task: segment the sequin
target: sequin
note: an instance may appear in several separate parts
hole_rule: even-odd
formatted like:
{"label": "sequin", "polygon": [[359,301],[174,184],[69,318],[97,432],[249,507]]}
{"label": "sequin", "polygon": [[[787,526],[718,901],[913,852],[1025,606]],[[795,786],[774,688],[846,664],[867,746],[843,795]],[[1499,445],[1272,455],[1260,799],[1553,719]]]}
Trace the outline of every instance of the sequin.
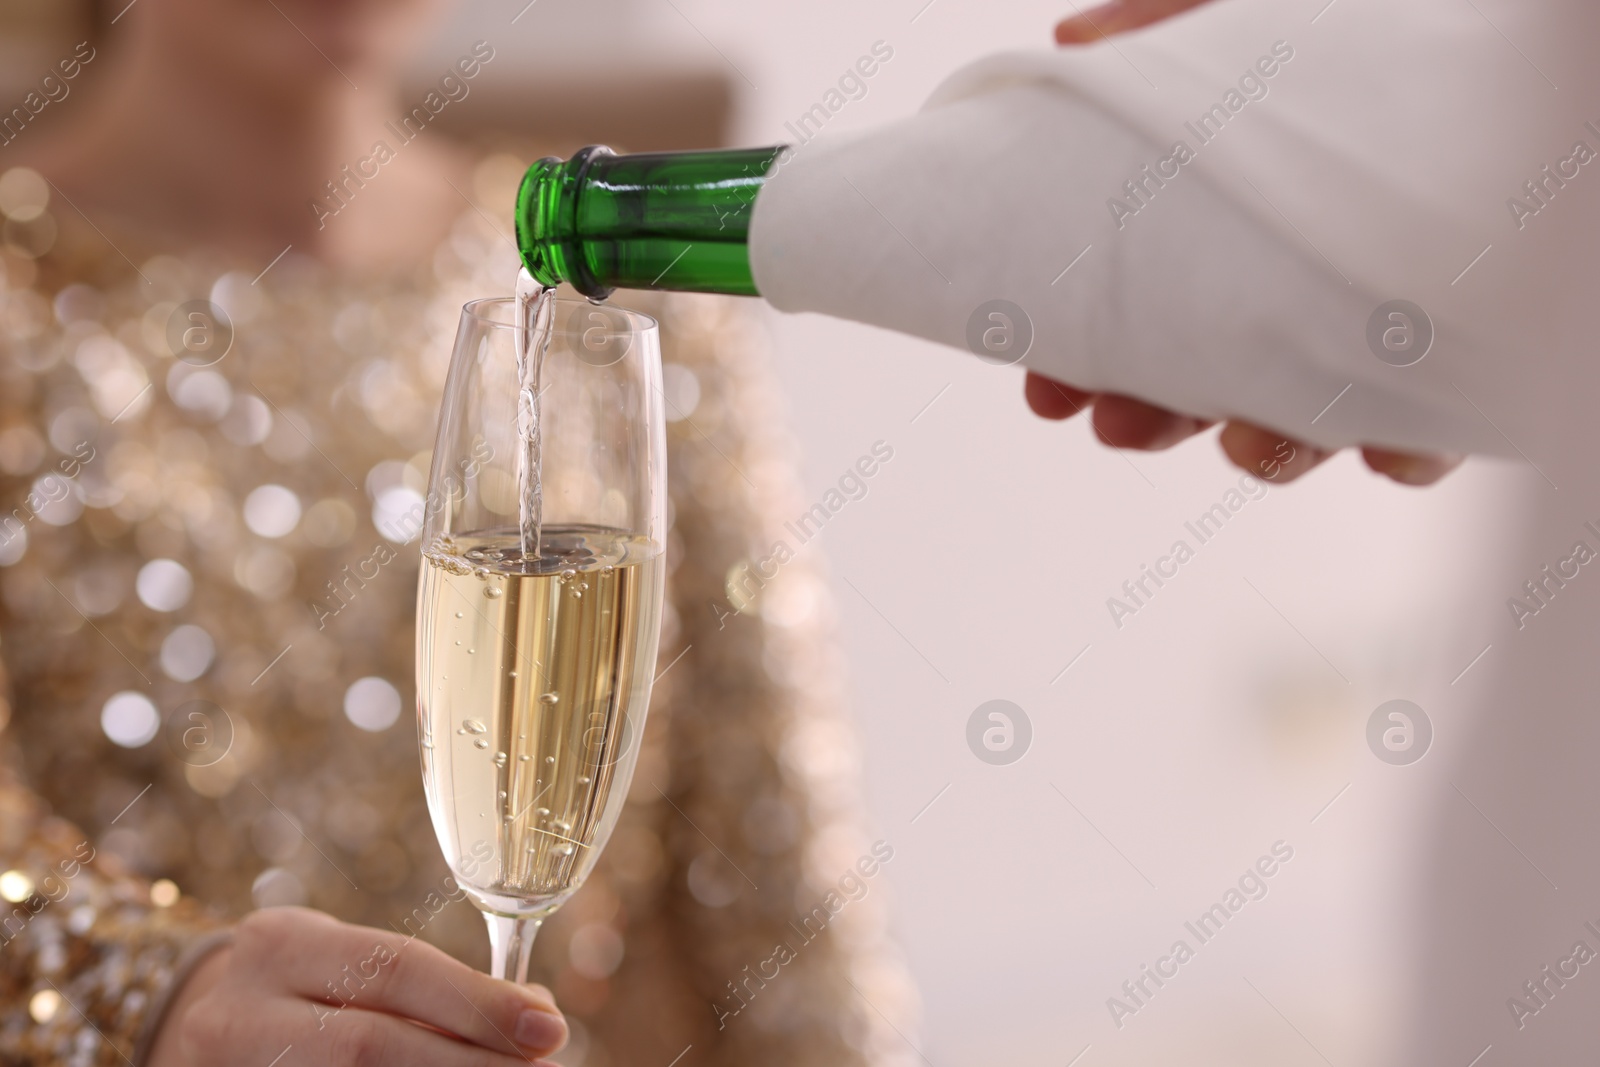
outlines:
{"label": "sequin", "polygon": [[28,1010],[30,1017],[37,1023],[41,1025],[50,1023],[54,1018],[61,1005],[61,998],[59,993],[52,989],[45,989],[37,992],[29,999]]}
{"label": "sequin", "polygon": [[168,388],[173,400],[180,408],[205,421],[215,422],[227,414],[232,404],[232,387],[220,373],[206,369],[193,370],[182,364],[177,364],[168,379]]}
{"label": "sequin", "polygon": [[72,599],[76,607],[86,615],[96,617],[107,615],[114,611],[123,599],[126,586],[126,578],[121,568],[115,564],[102,563],[86,566],[72,581]]}
{"label": "sequin", "polygon": [[242,446],[260,445],[270,433],[273,425],[271,409],[262,398],[247,394],[234,394],[231,405],[219,427],[223,435],[232,443]]}
{"label": "sequin", "polygon": [[28,543],[27,528],[13,521],[9,522],[0,521],[0,567],[9,567],[21,560],[27,551]]}
{"label": "sequin", "polygon": [[299,523],[302,512],[301,504],[293,491],[281,485],[267,484],[255,488],[246,496],[243,506],[243,515],[247,527],[259,536],[276,539],[285,536]]}
{"label": "sequin", "polygon": [[175,628],[162,642],[159,657],[161,669],[168,677],[181,682],[195,681],[209,669],[215,656],[215,642],[206,630],[196,625],[186,624]]}
{"label": "sequin", "polygon": [[111,696],[102,707],[100,720],[102,731],[114,743],[125,748],[139,748],[153,740],[159,728],[159,714],[149,698],[138,692],[122,691]]}
{"label": "sequin", "polygon": [[739,876],[731,867],[730,863],[717,852],[713,850],[703,852],[690,864],[686,876],[686,885],[696,901],[709,908],[723,908],[733,903],[740,895]]}
{"label": "sequin", "polygon": [[170,559],[154,559],[140,567],[136,580],[136,593],[142,603],[153,610],[161,612],[175,612],[188,602],[193,590],[193,581],[189,571],[182,564]]}
{"label": "sequin", "polygon": [[35,518],[51,526],[65,526],[76,521],[82,515],[84,507],[82,489],[75,483],[55,471],[42,476],[33,483],[25,500],[24,507],[32,507]]}
{"label": "sequin", "polygon": [[46,180],[34,169],[23,167],[14,167],[0,174],[0,213],[21,221],[29,221],[43,214],[50,201],[50,187]]}
{"label": "sequin", "polygon": [[574,931],[568,945],[568,957],[571,965],[576,972],[586,978],[597,981],[606,979],[615,971],[622,961],[626,949],[623,940],[608,923],[589,923]]}
{"label": "sequin", "polygon": [[379,732],[387,729],[397,721],[401,711],[402,704],[399,692],[388,680],[377,677],[367,677],[355,681],[346,691],[343,704],[345,715],[353,724],[368,732]]}
{"label": "sequin", "polygon": [[667,362],[662,367],[662,388],[666,402],[664,411],[669,422],[686,419],[693,415],[700,402],[701,390],[699,379],[691,369],[679,363]]}
{"label": "sequin", "polygon": [[33,894],[35,887],[33,881],[22,871],[12,869],[0,874],[0,896],[11,903],[19,903],[25,901]]}
{"label": "sequin", "polygon": [[423,495],[403,485],[385,490],[374,503],[371,519],[373,526],[385,539],[395,543],[407,543],[419,536],[425,501]]}
{"label": "sequin", "polygon": [[50,444],[60,452],[70,452],[80,443],[92,440],[98,433],[101,421],[92,411],[80,406],[69,406],[59,411],[50,421],[47,434]]}

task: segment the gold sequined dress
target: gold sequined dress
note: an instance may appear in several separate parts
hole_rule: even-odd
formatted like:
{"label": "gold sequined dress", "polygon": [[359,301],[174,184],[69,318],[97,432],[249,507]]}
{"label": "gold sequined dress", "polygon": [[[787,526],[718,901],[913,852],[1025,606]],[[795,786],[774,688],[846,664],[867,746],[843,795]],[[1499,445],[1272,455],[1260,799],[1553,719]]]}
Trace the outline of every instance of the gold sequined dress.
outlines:
{"label": "gold sequined dress", "polygon": [[[516,267],[503,222],[469,211],[430,261],[401,277],[353,282],[291,252],[265,270],[206,256],[142,253],[83,224],[66,205],[33,205],[4,221],[0,277],[0,656],[5,672],[0,818],[0,1063],[126,1064],[186,952],[249,907],[302,902],[349,921],[415,933],[481,968],[488,958],[482,920],[467,902],[453,902],[421,792],[413,714],[413,623],[418,546],[384,539],[423,493],[437,405],[461,302],[507,289]],[[742,566],[769,555],[783,519],[804,510],[791,478],[795,455],[758,345],[738,301],[674,297],[647,304],[661,320],[671,396],[669,589],[658,683],[629,804],[593,878],[539,934],[531,976],[552,986],[575,1026],[564,1064],[817,1067],[901,1061],[913,996],[885,935],[883,853],[861,827],[826,586],[804,553],[751,597]],[[229,313],[231,332],[191,315],[190,301],[211,301]]]}

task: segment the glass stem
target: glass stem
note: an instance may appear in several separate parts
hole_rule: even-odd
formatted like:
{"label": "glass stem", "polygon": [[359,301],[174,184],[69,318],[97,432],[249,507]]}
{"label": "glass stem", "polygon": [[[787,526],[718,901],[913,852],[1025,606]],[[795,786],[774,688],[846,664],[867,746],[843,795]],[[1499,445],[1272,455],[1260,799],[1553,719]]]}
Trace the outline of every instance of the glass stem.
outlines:
{"label": "glass stem", "polygon": [[492,949],[491,975],[520,984],[526,983],[532,944],[542,922],[542,918],[514,918],[485,913]]}

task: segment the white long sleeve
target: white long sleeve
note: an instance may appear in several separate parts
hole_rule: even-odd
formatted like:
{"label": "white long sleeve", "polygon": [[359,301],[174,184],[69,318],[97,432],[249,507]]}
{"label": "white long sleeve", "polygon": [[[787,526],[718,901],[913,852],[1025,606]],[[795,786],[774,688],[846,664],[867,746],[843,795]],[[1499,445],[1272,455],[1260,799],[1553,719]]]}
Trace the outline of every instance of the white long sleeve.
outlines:
{"label": "white long sleeve", "polygon": [[[779,309],[827,312],[965,348],[974,310],[997,297],[1020,306],[1033,327],[1027,366],[1082,387],[1128,394],[1201,416],[1241,416],[1324,446],[1367,444],[1537,457],[1555,450],[1600,392],[1585,329],[1596,257],[1587,235],[1600,232],[1600,167],[1574,161],[1576,141],[1600,155],[1599,77],[1584,64],[1584,44],[1600,39],[1597,14],[1570,2],[1531,10],[1430,0],[1339,0],[1329,7],[1262,0],[1222,0],[1155,30],[1090,49],[993,57],[955,75],[917,115],[866,136],[801,145],[757,198],[751,260],[760,292]],[[1436,335],[1425,358],[1409,367],[1382,361],[1368,345],[1368,323],[1381,304],[1404,299],[1424,308]],[[1515,217],[1512,196],[1539,210]],[[1544,203],[1523,186],[1540,179]],[[1176,163],[1179,142],[1193,158]]]}

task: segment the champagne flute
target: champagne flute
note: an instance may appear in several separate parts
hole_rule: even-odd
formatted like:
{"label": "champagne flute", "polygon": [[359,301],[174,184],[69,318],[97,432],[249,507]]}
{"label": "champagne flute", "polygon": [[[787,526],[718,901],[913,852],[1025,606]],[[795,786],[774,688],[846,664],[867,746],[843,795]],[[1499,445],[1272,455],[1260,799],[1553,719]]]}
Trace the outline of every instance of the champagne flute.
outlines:
{"label": "champagne flute", "polygon": [[[665,448],[657,325],[643,314],[581,301],[553,300],[537,405],[540,440],[535,478],[518,478],[530,452],[519,434],[518,303],[512,299],[485,299],[464,306],[449,369],[425,509],[417,630],[417,685],[421,759],[429,810],[442,849],[459,884],[489,922],[495,976],[525,982],[530,948],[540,924],[582,885],[614,827],[631,781],[654,675],[664,582]],[[542,490],[537,554],[525,553],[520,523],[525,498],[536,481]]]}

